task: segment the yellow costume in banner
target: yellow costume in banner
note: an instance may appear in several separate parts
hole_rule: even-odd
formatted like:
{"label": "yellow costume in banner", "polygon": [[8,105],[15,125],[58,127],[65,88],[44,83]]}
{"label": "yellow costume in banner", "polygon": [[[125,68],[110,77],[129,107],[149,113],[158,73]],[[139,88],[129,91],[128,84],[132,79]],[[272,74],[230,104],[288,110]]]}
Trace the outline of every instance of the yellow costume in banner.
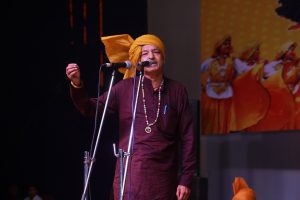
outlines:
{"label": "yellow costume in banner", "polygon": [[216,59],[212,61],[208,68],[206,72],[202,74],[201,79],[204,80],[206,79],[206,84],[203,88],[203,91],[201,97],[201,116],[202,134],[224,134],[229,133],[230,117],[230,110],[233,92],[231,86],[231,82],[233,79],[234,70],[231,58],[227,58],[224,65],[220,65]]}
{"label": "yellow costume in banner", "polygon": [[214,49],[213,55],[201,64],[201,74],[200,76],[202,88],[201,99],[201,111],[200,109],[201,117],[200,115],[201,133],[204,134],[225,134],[229,133],[230,129],[230,109],[232,100],[233,92],[231,84],[235,72],[234,71],[233,63],[232,59],[230,55],[232,51],[231,40],[231,36],[226,36],[221,40],[216,43]]}
{"label": "yellow costume in banner", "polygon": [[[296,113],[295,110],[295,104],[293,95],[293,91],[296,84],[297,84],[298,78],[296,67],[296,56],[294,51],[297,45],[295,42],[288,42],[282,46],[282,48],[276,56],[276,61],[271,62],[270,67],[266,67],[265,72],[270,75],[263,83],[264,87],[267,89],[271,97],[271,103],[268,111],[265,117],[257,124],[250,129],[253,131],[271,131],[290,130],[294,130],[294,122]],[[274,65],[271,63],[275,63]]]}

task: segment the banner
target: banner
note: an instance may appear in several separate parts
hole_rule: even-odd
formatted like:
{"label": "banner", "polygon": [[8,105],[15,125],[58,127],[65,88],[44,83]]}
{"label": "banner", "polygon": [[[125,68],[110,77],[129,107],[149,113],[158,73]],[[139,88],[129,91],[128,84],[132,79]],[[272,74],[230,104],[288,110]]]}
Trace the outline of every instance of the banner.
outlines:
{"label": "banner", "polygon": [[288,130],[300,130],[300,93],[299,89],[300,65],[299,59],[300,51],[300,14],[300,1],[288,1],[266,0],[257,1],[247,0],[242,1],[234,0],[201,0],[200,17],[200,45],[201,49],[200,58],[202,63],[200,67],[201,97],[200,119],[201,133],[206,135],[225,134],[237,132],[262,132]]}

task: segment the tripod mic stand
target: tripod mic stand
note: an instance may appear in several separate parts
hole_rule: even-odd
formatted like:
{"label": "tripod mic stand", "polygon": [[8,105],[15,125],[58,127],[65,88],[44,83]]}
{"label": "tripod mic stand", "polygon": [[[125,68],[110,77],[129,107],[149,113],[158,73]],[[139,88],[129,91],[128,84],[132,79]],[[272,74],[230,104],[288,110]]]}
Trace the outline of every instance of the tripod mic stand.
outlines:
{"label": "tripod mic stand", "polygon": [[[132,147],[132,142],[134,134],[134,126],[135,122],[137,105],[139,94],[140,87],[142,76],[142,71],[141,69],[139,76],[139,80],[136,94],[134,103],[134,107],[133,111],[131,127],[128,146],[127,152],[124,152],[124,150],[120,148],[117,154],[116,151],[115,144],[113,144],[114,149],[114,153],[117,158],[120,158],[119,163],[119,174],[120,172],[119,178],[120,176],[119,185],[120,183],[119,192],[119,199],[122,200],[123,200],[124,196],[124,190],[126,182],[126,178],[128,169],[129,157],[131,156],[132,152],[131,153]],[[123,168],[123,165],[124,157],[126,157],[125,167],[125,171]],[[134,94],[135,84],[133,87],[133,97],[134,99]]]}
{"label": "tripod mic stand", "polygon": [[108,103],[109,101],[111,90],[114,81],[115,75],[115,68],[112,73],[111,79],[108,91],[102,116],[98,132],[97,138],[95,143],[95,147],[94,148],[93,153],[90,160],[90,165],[89,165],[87,170],[87,174],[85,178],[84,190],[83,191],[81,198],[81,200],[85,200],[86,196],[86,193],[90,178],[91,173],[95,158],[98,145],[98,144],[101,134],[102,129],[105,116],[107,108]]}

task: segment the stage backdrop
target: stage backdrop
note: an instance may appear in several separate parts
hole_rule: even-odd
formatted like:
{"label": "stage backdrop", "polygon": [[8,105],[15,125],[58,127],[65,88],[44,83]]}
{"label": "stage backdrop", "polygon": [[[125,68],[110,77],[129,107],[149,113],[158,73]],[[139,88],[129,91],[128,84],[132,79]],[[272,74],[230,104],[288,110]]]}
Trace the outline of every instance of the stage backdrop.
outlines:
{"label": "stage backdrop", "polygon": [[208,135],[217,134],[226,134],[243,131],[248,132],[263,132],[300,129],[299,104],[299,63],[300,47],[296,47],[300,42],[300,1],[296,0],[290,1],[266,0],[257,1],[247,0],[242,1],[236,0],[200,0],[200,40],[201,52],[200,56],[201,62],[200,71],[201,93],[200,123],[202,134]]}

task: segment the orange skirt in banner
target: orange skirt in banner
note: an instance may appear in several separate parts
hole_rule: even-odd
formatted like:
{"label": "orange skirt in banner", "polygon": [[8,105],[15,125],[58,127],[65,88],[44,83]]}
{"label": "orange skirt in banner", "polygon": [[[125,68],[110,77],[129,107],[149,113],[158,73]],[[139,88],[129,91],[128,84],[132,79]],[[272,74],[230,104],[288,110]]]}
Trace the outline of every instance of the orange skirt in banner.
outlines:
{"label": "orange skirt in banner", "polygon": [[[250,70],[239,76],[234,80],[232,84],[234,92],[232,99],[232,105],[230,113],[231,113],[231,118],[230,131],[239,131],[244,130],[249,127],[254,125],[263,118],[266,114],[269,108],[270,104],[270,96],[268,92],[262,85],[259,81],[261,77],[257,77],[256,67]],[[261,65],[256,66],[261,68]]]}
{"label": "orange skirt in banner", "polygon": [[296,102],[296,111],[294,123],[295,123],[294,130],[300,130],[300,102]]}
{"label": "orange skirt in banner", "polygon": [[207,96],[205,92],[202,92],[201,101],[201,133],[206,135],[227,134],[229,133],[230,115],[230,110],[232,99],[233,98],[221,99],[214,99]]}
{"label": "orange skirt in banner", "polygon": [[263,82],[263,86],[267,89],[270,95],[271,99],[270,106],[264,118],[263,118],[255,125],[249,128],[248,130],[253,132],[258,131],[256,132],[265,131],[277,131],[284,130],[288,123],[294,118],[295,110],[294,98],[285,84],[282,78],[281,74],[281,70],[280,70]]}
{"label": "orange skirt in banner", "polygon": [[294,130],[300,130],[300,83],[298,83],[299,87],[297,92],[294,94],[295,110],[295,115],[294,126]]}

